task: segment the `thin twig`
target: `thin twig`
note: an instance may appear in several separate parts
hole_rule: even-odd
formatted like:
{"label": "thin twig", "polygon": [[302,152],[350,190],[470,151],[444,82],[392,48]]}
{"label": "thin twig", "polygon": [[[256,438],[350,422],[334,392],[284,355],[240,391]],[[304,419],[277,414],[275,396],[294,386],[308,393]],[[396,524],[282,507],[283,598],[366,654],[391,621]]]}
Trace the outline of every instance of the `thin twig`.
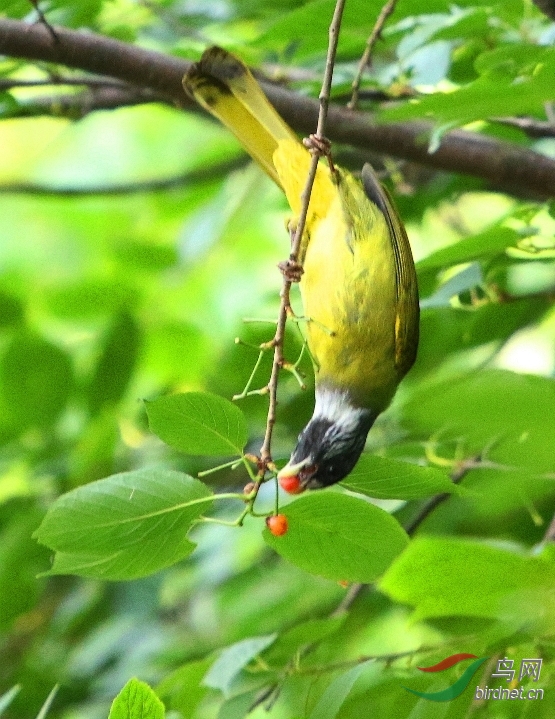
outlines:
{"label": "thin twig", "polygon": [[44,25],[50,34],[55,44],[59,44],[60,40],[54,28],[50,25],[45,16],[43,12],[40,8],[37,0],[29,0],[33,6],[38,16],[40,23]]}
{"label": "thin twig", "polygon": [[[449,641],[438,645],[422,646],[418,648],[395,653],[385,654],[362,655],[354,659],[318,666],[310,666],[296,669],[295,674],[302,675],[317,675],[351,668],[362,663],[373,661],[378,662],[383,662],[387,665],[404,658],[408,658],[441,650],[451,643]],[[458,637],[456,641],[462,641]]]}
{"label": "thin twig", "polygon": [[[478,133],[462,130],[453,130],[445,134],[437,151],[430,154],[424,138],[434,130],[433,122],[420,120],[382,124],[370,122],[367,114],[332,105],[329,110],[326,133],[331,141],[420,163],[426,167],[479,177],[498,190],[507,191],[519,197],[532,198],[542,201],[555,197],[555,160],[521,146]],[[182,77],[192,64],[184,59],[159,53],[90,32],[86,33],[55,27],[61,44],[55,46],[47,29],[40,23],[32,24],[0,17],[0,55],[25,58],[30,61],[43,61],[101,75],[109,75],[134,85],[138,89],[149,89],[157,101],[164,100],[189,111],[199,112],[199,106],[183,94]],[[270,101],[287,123],[300,133],[312,132],[319,108],[316,100],[274,84],[262,81],[261,86]],[[97,107],[116,107],[119,95],[124,104],[136,104],[139,100],[128,93],[114,88],[98,88],[98,92],[109,92],[112,97],[101,104],[100,99],[93,98],[90,106],[81,107],[81,114]]]}
{"label": "thin twig", "polygon": [[555,515],[554,515],[544,535],[543,541],[546,542],[555,542]]}
{"label": "thin twig", "polygon": [[[422,523],[436,508],[450,497],[452,493],[443,493],[434,496],[428,501],[423,506],[414,518],[405,526],[405,530],[409,536],[413,536],[418,528]],[[451,481],[455,484],[459,484],[469,471],[480,466],[482,457],[480,454],[457,463],[450,475]]]}
{"label": "thin twig", "polygon": [[[291,280],[284,275],[277,327],[273,342],[274,348],[274,356],[272,370],[268,385],[269,395],[269,405],[265,435],[260,452],[263,471],[272,460],[271,453],[271,442],[273,430],[276,421],[277,391],[278,377],[284,361],[283,348],[286,323],[290,307],[290,298]],[[346,0],[337,0],[336,6],[329,30],[329,41],[326,65],[322,88],[319,97],[320,104],[316,134],[317,138],[323,138],[324,134],[339,32],[344,7]],[[313,153],[307,180],[301,196],[301,209],[291,247],[289,261],[290,265],[298,265],[298,260],[301,242],[306,222],[311,193],[319,159],[319,154]]]}
{"label": "thin twig", "polygon": [[352,94],[351,99],[347,106],[350,109],[356,109],[358,103],[360,83],[365,69],[369,67],[371,62],[371,57],[374,47],[380,36],[387,19],[393,12],[395,8],[397,0],[388,0],[388,2],[383,6],[370,35],[367,41],[364,52],[360,60],[356,75],[352,84]]}
{"label": "thin twig", "polygon": [[160,192],[198,182],[206,182],[226,176],[231,172],[244,167],[247,161],[244,155],[215,164],[187,171],[172,177],[161,178],[125,183],[92,185],[83,187],[63,185],[45,185],[35,182],[17,182],[0,184],[0,194],[20,194],[44,196],[78,197],[85,196],[113,196],[140,193]]}
{"label": "thin twig", "polygon": [[550,121],[543,121],[527,117],[490,117],[489,122],[495,123],[517,128],[524,132],[528,136],[534,138],[555,137],[555,125]]}
{"label": "thin twig", "polygon": [[101,87],[130,88],[128,84],[113,78],[87,77],[64,78],[63,75],[46,79],[41,79],[27,80],[16,78],[0,79],[0,90],[8,90],[13,88],[51,86],[87,86],[92,88]]}

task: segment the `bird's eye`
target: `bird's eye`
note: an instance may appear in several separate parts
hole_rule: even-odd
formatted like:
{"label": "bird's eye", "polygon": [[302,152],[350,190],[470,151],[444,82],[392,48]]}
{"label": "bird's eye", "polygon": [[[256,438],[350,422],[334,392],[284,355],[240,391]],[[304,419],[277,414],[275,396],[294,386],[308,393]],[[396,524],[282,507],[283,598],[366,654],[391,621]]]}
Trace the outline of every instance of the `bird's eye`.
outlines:
{"label": "bird's eye", "polygon": [[299,478],[302,482],[306,480],[311,478],[315,473],[319,467],[316,465],[310,465],[301,469],[299,473]]}

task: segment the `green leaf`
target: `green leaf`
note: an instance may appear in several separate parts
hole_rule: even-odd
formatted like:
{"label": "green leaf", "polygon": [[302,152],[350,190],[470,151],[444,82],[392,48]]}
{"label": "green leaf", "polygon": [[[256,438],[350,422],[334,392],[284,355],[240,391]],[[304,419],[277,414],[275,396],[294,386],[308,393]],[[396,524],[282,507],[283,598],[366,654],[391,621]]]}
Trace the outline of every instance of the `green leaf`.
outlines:
{"label": "green leaf", "polygon": [[338,581],[371,582],[383,573],[393,559],[405,546],[408,540],[404,531],[392,516],[366,501],[334,492],[308,494],[289,504],[283,511],[288,520],[288,532],[278,537],[271,534],[267,528],[264,532],[264,540],[278,553],[293,564],[308,572]]}
{"label": "green leaf", "polygon": [[144,469],[115,475],[78,488],[62,496],[52,505],[42,523],[34,535],[39,542],[61,553],[56,558],[51,573],[57,574],[70,572],[88,576],[128,579],[146,575],[170,565],[189,554],[195,547],[185,536],[195,519],[211,505],[211,491],[201,482],[187,475],[170,470]]}
{"label": "green leaf", "polygon": [[199,455],[224,455],[241,454],[248,438],[247,425],[243,414],[236,405],[221,397],[208,393],[192,392],[183,394],[169,395],[146,403],[146,407],[150,429],[165,442],[173,448],[188,454]]}
{"label": "green leaf", "polygon": [[212,662],[211,656],[199,660],[186,663],[173,671],[162,680],[156,687],[156,693],[164,702],[168,709],[178,711],[185,717],[192,716],[196,708],[208,692],[208,688],[202,685],[201,681]]}
{"label": "green leaf", "polygon": [[348,489],[371,497],[385,499],[412,499],[440,493],[458,493],[461,489],[453,484],[444,472],[434,467],[429,467],[368,454],[363,454],[352,473],[340,483]]}
{"label": "green leaf", "polygon": [[[312,0],[289,12],[278,14],[277,18],[263,35],[255,43],[266,51],[270,48],[281,48],[294,49],[296,57],[311,54],[325,55],[326,44],[321,39],[327,37],[330,22],[336,4],[335,0]],[[344,52],[347,47],[353,51],[364,48],[364,44],[383,6],[383,0],[350,0],[346,3],[341,27],[340,46]],[[406,17],[423,13],[445,12],[446,8],[445,0],[414,0],[397,4],[393,18],[394,22]],[[474,0],[473,5],[484,4],[483,0]],[[459,0],[458,6],[469,4],[464,0]]]}
{"label": "green leaf", "polygon": [[25,429],[32,426],[47,427],[55,421],[65,406],[73,387],[73,371],[70,358],[64,351],[41,337],[24,333],[15,336],[0,361],[0,406],[6,422],[19,429]]}
{"label": "green leaf", "polygon": [[45,719],[59,689],[59,685],[55,685],[46,699],[37,715],[36,719]]}
{"label": "green leaf", "polygon": [[108,719],[164,719],[165,715],[164,705],[156,695],[154,691],[145,683],[135,678],[131,678],[114,700],[111,707]]}
{"label": "green leaf", "polygon": [[411,119],[419,119],[430,116],[443,125],[450,123],[462,125],[475,121],[500,116],[541,113],[545,102],[552,98],[552,78],[555,65],[555,51],[551,48],[544,48],[542,60],[528,76],[520,77],[515,80],[505,75],[500,76],[483,75],[471,83],[453,92],[436,93],[398,107],[382,111],[378,118],[384,122],[396,122]]}
{"label": "green leaf", "polygon": [[105,339],[101,355],[96,367],[88,389],[88,400],[89,408],[92,414],[98,413],[104,405],[117,403],[122,399],[132,376],[138,356],[140,341],[140,330],[134,318],[129,313],[122,313],[114,321]]}
{"label": "green leaf", "polygon": [[223,650],[218,658],[206,674],[203,681],[205,685],[215,689],[220,689],[224,694],[228,694],[234,680],[247,664],[275,641],[277,634],[245,639]]}
{"label": "green leaf", "polygon": [[272,666],[288,663],[294,655],[304,647],[320,641],[336,633],[344,623],[346,617],[329,617],[325,619],[312,619],[301,623],[286,631],[278,637],[276,641],[264,655],[264,660]]}
{"label": "green leaf", "polygon": [[379,588],[397,602],[409,604],[415,607],[414,619],[449,616],[459,616],[521,618],[523,623],[546,621],[553,623],[555,601],[552,590],[555,582],[555,563],[551,552],[547,551],[540,555],[529,555],[514,549],[500,548],[469,540],[435,537],[417,537],[393,563],[379,583]]}
{"label": "green leaf", "polygon": [[340,709],[360,675],[369,663],[365,662],[357,665],[339,676],[328,686],[312,711],[310,715],[309,719],[335,719]]}
{"label": "green leaf", "polygon": [[21,324],[24,318],[24,307],[19,299],[6,292],[0,290],[0,328],[15,327]]}
{"label": "green leaf", "polygon": [[503,227],[494,227],[476,235],[462,239],[452,245],[440,249],[418,262],[418,270],[441,269],[452,265],[465,263],[502,253],[506,248],[517,244],[521,237],[515,230]]}
{"label": "green leaf", "polygon": [[112,553],[96,554],[56,552],[51,569],[39,576],[70,575],[114,581],[135,580],[149,575],[168,567],[185,558],[192,553],[196,545],[184,536],[174,537],[173,543],[165,547],[160,538],[142,541],[140,548],[130,547],[123,549],[115,549]]}
{"label": "green leaf", "polygon": [[15,618],[33,610],[41,589],[41,583],[37,582],[36,575],[48,560],[47,553],[32,540],[31,535],[44,513],[32,504],[26,503],[19,510],[11,509],[8,520],[4,520],[0,532],[0,605],[2,609],[0,616],[0,631],[8,631]]}
{"label": "green leaf", "polygon": [[548,419],[555,416],[555,381],[549,378],[519,374],[502,370],[485,370],[480,372],[433,384],[428,383],[419,390],[412,393],[410,399],[404,406],[404,420],[415,432],[429,436],[440,433],[440,439],[457,438],[464,441],[465,453],[478,452],[491,445],[487,457],[504,465],[530,468],[537,472],[548,472],[553,470],[553,448],[555,444],[555,424]]}
{"label": "green leaf", "polygon": [[126,283],[120,276],[116,279],[101,276],[80,278],[67,283],[59,283],[45,292],[45,297],[49,310],[59,317],[72,320],[86,320],[102,315],[114,315],[124,307],[131,308],[137,301],[137,291],[133,284]]}
{"label": "green leaf", "polygon": [[21,685],[14,685],[13,687],[0,696],[0,716],[4,711],[12,702],[21,690]]}

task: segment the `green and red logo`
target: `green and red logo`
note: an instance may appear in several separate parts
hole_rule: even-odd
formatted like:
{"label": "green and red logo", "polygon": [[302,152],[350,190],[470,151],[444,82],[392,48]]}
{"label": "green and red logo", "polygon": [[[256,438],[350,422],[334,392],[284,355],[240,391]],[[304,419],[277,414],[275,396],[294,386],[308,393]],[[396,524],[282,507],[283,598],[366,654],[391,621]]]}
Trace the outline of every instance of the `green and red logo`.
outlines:
{"label": "green and red logo", "polygon": [[457,653],[446,658],[434,665],[426,667],[417,667],[420,671],[432,673],[444,671],[454,666],[460,662],[469,659],[475,660],[467,667],[461,676],[455,683],[443,690],[437,692],[431,693],[417,691],[404,686],[403,688],[419,697],[438,702],[450,701],[459,696],[468,686],[474,675],[478,669],[489,657],[478,658],[476,655],[467,653]]}

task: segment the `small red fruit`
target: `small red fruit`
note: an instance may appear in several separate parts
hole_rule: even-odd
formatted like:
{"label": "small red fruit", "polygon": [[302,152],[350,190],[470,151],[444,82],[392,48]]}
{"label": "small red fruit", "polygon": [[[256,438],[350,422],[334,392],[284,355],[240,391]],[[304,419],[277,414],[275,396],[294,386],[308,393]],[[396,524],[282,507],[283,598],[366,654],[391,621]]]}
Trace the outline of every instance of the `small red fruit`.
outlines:
{"label": "small red fruit", "polygon": [[286,516],[282,514],[276,514],[278,515],[273,515],[266,518],[266,524],[270,532],[275,536],[282,536],[287,532],[288,528],[288,521]]}
{"label": "small red fruit", "polygon": [[306,489],[302,485],[298,476],[294,475],[290,476],[284,476],[279,478],[279,483],[282,489],[286,492],[290,494],[298,494],[302,493]]}

